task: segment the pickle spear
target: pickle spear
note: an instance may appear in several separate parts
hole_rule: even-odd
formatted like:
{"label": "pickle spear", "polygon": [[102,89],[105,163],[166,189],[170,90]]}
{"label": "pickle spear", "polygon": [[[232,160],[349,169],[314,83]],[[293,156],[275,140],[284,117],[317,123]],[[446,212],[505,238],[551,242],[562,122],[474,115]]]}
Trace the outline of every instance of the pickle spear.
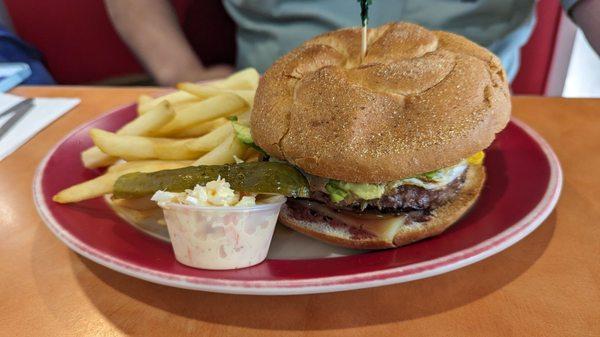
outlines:
{"label": "pickle spear", "polygon": [[250,162],[237,164],[198,166],[194,166],[177,169],[159,171],[150,173],[132,173],[121,176],[114,184],[113,197],[127,199],[148,196],[159,190],[174,192],[182,192],[188,189],[192,189],[198,184],[203,185],[220,177],[226,180],[234,190],[247,193],[256,193],[279,194],[291,197],[309,197],[308,181],[299,171],[289,164],[277,162]]}

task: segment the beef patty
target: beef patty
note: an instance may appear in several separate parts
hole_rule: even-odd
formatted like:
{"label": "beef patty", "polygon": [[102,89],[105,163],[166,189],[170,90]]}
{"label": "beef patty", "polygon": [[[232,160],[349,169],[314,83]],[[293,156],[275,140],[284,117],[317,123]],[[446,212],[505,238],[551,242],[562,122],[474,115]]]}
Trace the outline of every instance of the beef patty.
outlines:
{"label": "beef patty", "polygon": [[464,183],[468,168],[462,174],[444,187],[443,188],[430,190],[414,185],[401,185],[385,193],[381,198],[369,200],[360,199],[346,200],[336,203],[331,201],[329,195],[325,193],[320,189],[315,190],[311,188],[311,193],[310,198],[326,204],[331,208],[356,212],[398,213],[419,210],[428,211],[436,208],[451,200],[458,192]]}

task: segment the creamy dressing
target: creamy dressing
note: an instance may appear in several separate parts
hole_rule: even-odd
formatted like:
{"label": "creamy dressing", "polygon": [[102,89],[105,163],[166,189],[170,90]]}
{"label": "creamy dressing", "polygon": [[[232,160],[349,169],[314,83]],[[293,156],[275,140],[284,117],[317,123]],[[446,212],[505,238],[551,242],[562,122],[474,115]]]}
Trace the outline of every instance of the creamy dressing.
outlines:
{"label": "creamy dressing", "polygon": [[176,203],[185,205],[206,206],[234,206],[238,207],[255,205],[255,195],[247,195],[240,198],[240,194],[231,189],[229,183],[219,177],[217,180],[209,182],[204,186],[197,185],[192,189],[188,189],[183,192],[178,193],[163,191],[158,191],[152,196],[151,200],[157,202],[159,205],[167,203]]}
{"label": "creamy dressing", "polygon": [[447,168],[439,170],[432,181],[428,181],[417,178],[409,178],[397,181],[391,184],[392,189],[393,188],[404,185],[413,185],[421,187],[428,190],[433,190],[442,188],[446,185],[450,183],[463,174],[468,167],[468,163],[465,159],[458,164],[454,166]]}

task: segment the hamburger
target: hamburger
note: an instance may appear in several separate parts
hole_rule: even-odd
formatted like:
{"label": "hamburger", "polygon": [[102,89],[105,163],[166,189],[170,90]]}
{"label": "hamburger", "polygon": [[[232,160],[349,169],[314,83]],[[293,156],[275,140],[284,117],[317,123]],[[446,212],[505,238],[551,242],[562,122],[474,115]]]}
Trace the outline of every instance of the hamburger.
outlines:
{"label": "hamburger", "polygon": [[368,31],[368,53],[361,57],[361,28],[343,29],[317,36],[277,60],[261,79],[256,94],[251,119],[251,135],[254,143],[266,152],[272,160],[288,162],[301,170],[309,182],[310,194],[308,198],[289,199],[280,212],[280,222],[297,231],[332,244],[358,249],[379,249],[397,247],[439,234],[458,220],[475,202],[485,182],[484,151],[508,122],[511,108],[509,90],[505,72],[499,60],[493,53],[461,36],[441,31],[431,31],[411,23],[390,23]]}

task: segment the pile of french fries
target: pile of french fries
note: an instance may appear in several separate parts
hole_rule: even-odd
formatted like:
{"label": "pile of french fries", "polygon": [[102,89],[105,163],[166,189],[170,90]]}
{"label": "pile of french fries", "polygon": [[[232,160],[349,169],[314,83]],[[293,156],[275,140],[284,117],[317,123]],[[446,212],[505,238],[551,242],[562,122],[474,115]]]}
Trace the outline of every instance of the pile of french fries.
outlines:
{"label": "pile of french fries", "polygon": [[207,84],[179,83],[175,92],[156,98],[145,95],[139,97],[137,106],[138,116],[114,133],[98,129],[89,130],[94,146],[80,153],[84,167],[91,169],[107,167],[106,173],[93,179],[67,188],[54,195],[53,200],[60,203],[76,202],[112,193],[114,182],[122,175],[134,172],[150,172],[196,165],[216,165],[233,163],[239,160],[250,161],[257,160],[261,154],[237,140],[232,124],[227,118],[236,115],[238,123],[248,125],[255,92],[258,85],[259,75],[255,69],[249,68],[238,72],[225,79]]}

